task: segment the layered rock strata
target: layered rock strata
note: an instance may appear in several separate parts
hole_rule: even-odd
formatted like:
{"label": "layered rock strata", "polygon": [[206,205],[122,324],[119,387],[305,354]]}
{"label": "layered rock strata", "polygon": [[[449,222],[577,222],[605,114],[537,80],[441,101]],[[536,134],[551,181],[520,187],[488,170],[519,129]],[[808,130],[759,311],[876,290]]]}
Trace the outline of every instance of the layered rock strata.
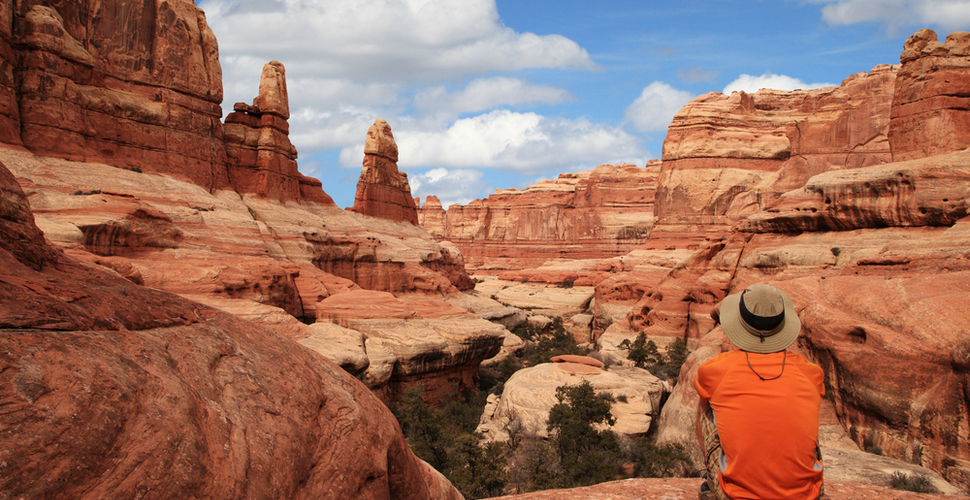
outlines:
{"label": "layered rock strata", "polygon": [[414,199],[411,195],[406,173],[399,171],[397,166],[398,156],[398,149],[390,127],[385,120],[377,119],[367,132],[364,150],[363,168],[358,182],[354,205],[350,210],[362,214],[394,221],[400,221],[418,225],[417,211]]}
{"label": "layered rock strata", "polygon": [[[0,299],[5,305],[0,316],[0,393],[6,409],[0,444],[0,491],[19,498],[226,498],[276,498],[461,499],[461,495],[438,473],[412,454],[392,414],[365,386],[332,363],[265,328],[171,294],[137,285],[101,267],[85,264],[50,247],[33,224],[26,196],[9,172],[0,165]],[[354,461],[336,459],[353,455]]]}
{"label": "layered rock strata", "polygon": [[257,194],[278,200],[305,200],[332,204],[318,181],[297,172],[295,149],[287,139],[289,114],[283,66],[275,61],[265,66],[254,105],[238,104],[224,127],[220,120],[223,93],[217,43],[201,11],[192,0],[152,0],[134,5],[120,2],[5,0],[0,35],[0,143],[26,148],[35,154],[108,164],[130,170],[163,174],[190,181],[210,191],[224,189]]}
{"label": "layered rock strata", "polygon": [[715,93],[700,96],[683,107],[673,119],[664,142],[661,178],[657,192],[655,233],[646,244],[652,249],[659,245],[697,248],[701,242],[728,232],[734,223],[768,206],[782,193],[802,186],[811,176],[831,170],[849,169],[886,163],[892,159],[888,135],[897,66],[879,65],[870,72],[850,76],[840,86],[814,90],[789,92],[762,90],[754,94],[735,92],[730,95]]}
{"label": "layered rock strata", "polygon": [[60,2],[51,7],[49,2],[26,0],[4,0],[3,10],[6,14],[2,43],[5,62],[2,84],[6,102],[0,108],[4,118],[4,142],[25,147],[38,153],[73,159],[99,161],[124,168],[163,173],[185,178],[210,190],[229,187],[221,122],[222,82],[217,43],[205,20],[205,15],[191,0],[153,1],[130,5],[94,2]]}
{"label": "layered rock strata", "polygon": [[[948,35],[943,43],[938,42],[936,33],[925,28],[907,39],[900,60],[901,64],[895,88],[889,133],[889,139],[895,161],[901,161],[957,151],[970,147],[970,97],[966,91],[970,86],[970,32],[955,32]],[[935,140],[926,141],[929,136]]]}
{"label": "layered rock strata", "polygon": [[535,268],[552,259],[600,259],[622,255],[632,250],[648,236],[653,222],[652,212],[654,192],[660,167],[658,162],[651,162],[642,169],[632,165],[602,165],[591,171],[560,175],[558,179],[543,181],[522,190],[499,190],[484,200],[475,200],[464,206],[452,205],[445,212],[437,198],[429,197],[419,212],[420,224],[437,239],[452,241],[461,251],[469,267],[490,271]]}

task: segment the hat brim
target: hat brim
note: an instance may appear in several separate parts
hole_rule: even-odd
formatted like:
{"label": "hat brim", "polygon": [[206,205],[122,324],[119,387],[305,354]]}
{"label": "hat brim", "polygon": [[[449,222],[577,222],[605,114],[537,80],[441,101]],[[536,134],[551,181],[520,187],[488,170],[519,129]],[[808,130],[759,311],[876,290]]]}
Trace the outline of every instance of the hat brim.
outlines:
{"label": "hat brim", "polygon": [[757,353],[771,353],[784,351],[794,343],[797,338],[801,328],[801,324],[790,298],[786,293],[782,293],[785,310],[785,318],[777,333],[768,336],[760,337],[759,331],[748,325],[741,319],[739,307],[742,292],[729,295],[723,299],[720,309],[720,321],[725,334],[729,341],[741,350]]}

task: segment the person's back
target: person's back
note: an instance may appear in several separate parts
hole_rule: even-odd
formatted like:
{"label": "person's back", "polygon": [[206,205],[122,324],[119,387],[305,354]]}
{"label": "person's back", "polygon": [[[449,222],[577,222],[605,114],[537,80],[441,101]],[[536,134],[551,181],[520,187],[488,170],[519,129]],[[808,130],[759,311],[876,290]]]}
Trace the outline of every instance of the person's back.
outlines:
{"label": "person's back", "polygon": [[[786,351],[798,334],[800,323],[786,294],[766,285],[754,285],[745,291],[747,300],[736,294],[725,299],[721,308],[721,323],[729,340],[743,350],[729,351],[707,361],[699,367],[695,385],[701,399],[699,434],[709,455],[708,468],[714,492],[731,499],[814,499],[820,496],[823,471],[817,453],[819,407],[824,390],[822,369],[800,356]],[[767,301],[776,305],[766,308],[761,304]],[[710,418],[705,432],[704,418]]]}

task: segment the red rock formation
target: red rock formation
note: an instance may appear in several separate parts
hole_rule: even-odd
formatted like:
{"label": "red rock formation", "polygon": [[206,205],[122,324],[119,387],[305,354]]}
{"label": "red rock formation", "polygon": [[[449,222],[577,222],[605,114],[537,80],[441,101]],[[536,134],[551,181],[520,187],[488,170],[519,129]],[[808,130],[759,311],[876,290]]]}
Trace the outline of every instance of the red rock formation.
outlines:
{"label": "red rock formation", "polygon": [[642,169],[632,165],[603,165],[592,171],[560,175],[558,179],[540,182],[523,190],[498,190],[486,200],[476,200],[464,206],[452,205],[444,212],[436,199],[429,198],[419,213],[420,224],[437,239],[451,241],[460,249],[468,266],[487,270],[522,269],[534,268],[551,259],[606,258],[625,254],[644,241],[651,229],[653,197],[659,166],[659,162],[652,162]]}
{"label": "red rock formation", "polygon": [[0,165],[0,298],[0,397],[5,402],[4,431],[0,437],[0,491],[18,498],[223,498],[227,499],[270,498],[460,499],[460,495],[443,477],[411,453],[393,416],[363,384],[320,356],[257,325],[170,294],[139,286],[100,268],[86,265],[49,247],[34,224],[24,194],[7,170]]}
{"label": "red rock formation", "polygon": [[299,174],[297,166],[297,151],[288,138],[288,126],[289,110],[284,67],[279,61],[273,61],[263,66],[258,95],[251,106],[244,103],[236,103],[233,112],[227,116],[225,124],[225,140],[228,159],[228,174],[235,191],[242,193],[254,193],[265,197],[282,201],[295,200],[307,200],[334,206],[333,200],[322,190],[322,184],[319,180]]}
{"label": "red rock formation", "polygon": [[416,203],[411,195],[406,173],[399,171],[397,166],[398,156],[398,149],[389,125],[383,119],[377,119],[367,132],[364,150],[363,168],[358,182],[354,205],[350,210],[362,214],[394,221],[409,222],[417,226],[418,222]]}
{"label": "red rock formation", "polygon": [[[15,63],[5,67],[5,76],[0,82],[3,87],[3,142],[22,145],[35,152],[67,158],[96,160],[125,168],[164,173],[189,180],[208,189],[228,188],[221,122],[222,86],[217,44],[201,10],[190,0],[154,1],[128,5],[77,0],[54,3],[30,0],[5,0],[2,8],[6,16],[0,52],[6,61]],[[19,107],[12,107],[9,95],[14,94]]]}
{"label": "red rock formation", "polygon": [[896,71],[895,67],[879,65],[867,74],[861,73],[847,78],[841,86],[815,90],[786,92],[765,90],[752,94],[737,92],[728,96],[716,93],[701,96],[686,105],[673,119],[664,143],[663,164],[655,211],[657,219],[648,247],[697,247],[700,241],[728,232],[734,223],[768,206],[781,193],[803,186],[810,176],[831,170],[855,168],[889,162],[891,157],[887,135]]}
{"label": "red rock formation", "polygon": [[67,0],[53,3],[39,0],[5,0],[0,35],[0,143],[22,146],[37,154],[86,161],[96,161],[135,171],[161,173],[192,182],[208,190],[231,189],[241,193],[253,193],[280,201],[305,200],[332,205],[318,180],[299,174],[295,160],[298,155],[288,139],[288,105],[283,67],[275,61],[267,65],[261,78],[260,93],[253,106],[237,105],[224,127],[220,120],[223,93],[217,43],[201,11],[192,0],[154,0],[133,5],[97,0]]}
{"label": "red rock formation", "polygon": [[962,150],[970,146],[970,95],[966,92],[970,85],[970,32],[955,32],[946,37],[945,43],[938,42],[936,32],[924,28],[906,40],[900,59],[902,65],[898,73],[893,100],[892,116],[889,126],[889,139],[895,161],[902,161]]}

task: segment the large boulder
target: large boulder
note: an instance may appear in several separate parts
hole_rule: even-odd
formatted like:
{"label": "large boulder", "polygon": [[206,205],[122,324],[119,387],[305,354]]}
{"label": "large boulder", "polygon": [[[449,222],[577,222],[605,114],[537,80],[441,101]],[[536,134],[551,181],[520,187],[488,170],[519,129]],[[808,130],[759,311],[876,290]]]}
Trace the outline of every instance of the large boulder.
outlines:
{"label": "large boulder", "polygon": [[611,429],[618,434],[629,436],[645,435],[651,428],[651,423],[659,414],[661,400],[668,389],[664,383],[643,369],[615,366],[605,370],[602,363],[594,359],[581,356],[560,356],[551,363],[545,363],[516,371],[505,383],[502,394],[498,397],[491,395],[477,429],[488,441],[508,441],[511,434],[517,433],[521,436],[548,436],[547,423],[550,410],[557,402],[556,389],[561,386],[574,386],[589,382],[597,393],[608,393],[613,399],[611,412],[617,421]]}

